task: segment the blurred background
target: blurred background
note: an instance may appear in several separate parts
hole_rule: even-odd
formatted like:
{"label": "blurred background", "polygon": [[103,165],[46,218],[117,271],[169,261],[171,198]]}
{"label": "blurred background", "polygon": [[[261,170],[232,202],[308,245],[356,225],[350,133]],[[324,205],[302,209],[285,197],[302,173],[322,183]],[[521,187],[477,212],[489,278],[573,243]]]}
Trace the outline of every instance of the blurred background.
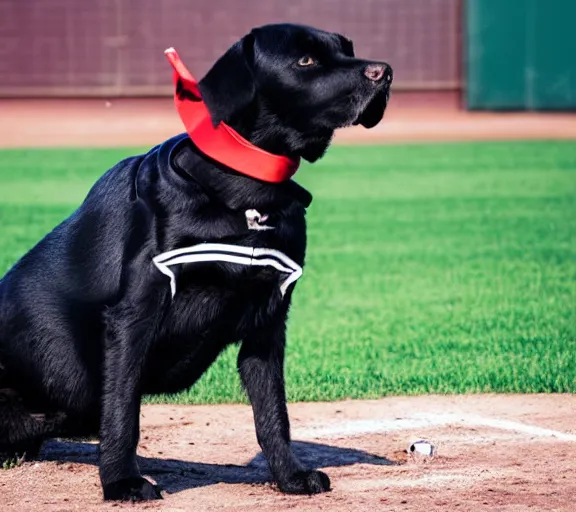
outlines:
{"label": "blurred background", "polygon": [[263,1],[215,0],[210,1],[188,0],[1,0],[0,18],[3,22],[0,34],[1,94],[13,96],[31,95],[50,96],[100,96],[171,95],[172,87],[163,49],[174,45],[195,75],[200,78],[225,50],[255,26],[277,22],[302,23],[345,34],[354,41],[357,55],[390,61],[397,72],[397,88],[427,90],[458,90],[461,84],[460,55],[461,9],[460,0],[269,0]]}
{"label": "blurred background", "polygon": [[[90,0],[0,0],[0,98],[16,100],[35,98],[102,99],[107,102],[34,103],[33,111],[42,113],[37,122],[51,118],[54,123],[50,130],[69,137],[69,144],[86,143],[87,129],[73,130],[75,124],[81,125],[81,107],[92,122],[93,144],[97,144],[99,130],[110,134],[104,143],[152,143],[155,138],[168,135],[179,126],[168,101],[172,92],[171,72],[162,50],[173,45],[198,79],[227,48],[255,26],[276,22],[296,22],[342,33],[353,39],[358,56],[389,61],[396,72],[389,118],[407,115],[411,125],[382,126],[373,133],[349,130],[343,136],[377,138],[384,134],[396,139],[417,136],[432,138],[439,136],[465,137],[470,127],[462,124],[465,111],[575,111],[576,105],[576,42],[571,25],[576,16],[576,4],[570,0],[295,0],[240,1],[230,0]],[[18,128],[18,121],[29,117],[24,106],[13,100],[1,104],[13,127],[0,133],[5,145],[27,144],[26,137],[37,133],[33,127]],[[488,136],[496,131],[511,136],[515,130],[522,136],[539,136],[551,131],[574,134],[572,126],[548,126],[549,118],[541,117],[542,126],[516,125],[479,124],[477,128]],[[438,118],[440,109],[446,115],[459,116],[457,124],[438,126],[430,121]],[[125,114],[142,120],[129,136],[120,121]],[[105,115],[109,130],[100,129],[102,108],[118,107]],[[68,127],[58,126],[69,118]],[[151,101],[129,101],[137,98]]]}
{"label": "blurred background", "polygon": [[357,54],[367,58],[384,59],[393,64],[396,76],[395,89],[405,91],[466,91],[462,104],[469,108],[547,109],[576,108],[576,39],[571,31],[576,14],[576,4],[568,0],[347,0],[271,0],[261,1],[215,0],[210,1],[178,0],[92,0],[88,2],[73,0],[1,0],[0,5],[1,30],[0,35],[0,94],[4,96],[163,96],[171,93],[163,49],[174,45],[198,76],[202,76],[218,56],[254,26],[281,21],[307,24],[342,33],[353,39]]}

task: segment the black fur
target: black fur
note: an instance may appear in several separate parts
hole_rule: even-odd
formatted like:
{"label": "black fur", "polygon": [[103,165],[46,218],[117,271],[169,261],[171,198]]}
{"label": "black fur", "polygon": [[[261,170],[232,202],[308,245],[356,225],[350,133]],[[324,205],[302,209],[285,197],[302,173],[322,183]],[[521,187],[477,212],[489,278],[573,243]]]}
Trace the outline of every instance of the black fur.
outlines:
{"label": "black fur", "polygon": [[[190,264],[177,266],[178,291],[172,300],[168,280],[151,262],[155,254],[208,241],[278,249],[303,266],[306,246],[305,213],[312,196],[293,181],[271,185],[236,173],[201,155],[184,133],[140,155],[121,161],[98,180],[80,207],[21,258],[0,282],[0,451],[5,456],[19,452],[35,453],[46,436],[100,436],[100,473],[105,499],[142,500],[161,497],[157,488],[141,477],[136,460],[141,395],[148,393],[175,392],[192,386],[229,343],[242,342],[237,367],[254,411],[257,438],[280,490],[291,493],[314,493],[329,490],[330,482],[324,473],[306,470],[292,454],[283,378],[286,321],[293,287],[284,298],[280,296],[277,271],[225,263]],[[358,123],[370,126],[381,119],[388,98],[391,70],[377,83],[362,74],[369,62],[354,58],[352,43],[342,36],[296,25],[274,25],[257,28],[232,47],[210,70],[199,85],[216,123],[223,119],[254,144],[277,154],[316,160],[324,153],[336,128]],[[244,211],[253,208],[269,215],[274,231],[248,231]],[[296,62],[308,54],[317,62],[304,68]]]}

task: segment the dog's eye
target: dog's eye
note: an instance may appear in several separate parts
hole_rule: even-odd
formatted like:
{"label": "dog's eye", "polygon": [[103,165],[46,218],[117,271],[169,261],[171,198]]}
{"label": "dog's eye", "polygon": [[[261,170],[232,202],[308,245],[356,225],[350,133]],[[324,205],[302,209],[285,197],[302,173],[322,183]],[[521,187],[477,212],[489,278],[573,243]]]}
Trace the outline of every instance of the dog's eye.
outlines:
{"label": "dog's eye", "polygon": [[298,65],[303,67],[310,66],[316,64],[316,62],[312,57],[308,56],[303,56],[305,57],[301,57],[298,61]]}

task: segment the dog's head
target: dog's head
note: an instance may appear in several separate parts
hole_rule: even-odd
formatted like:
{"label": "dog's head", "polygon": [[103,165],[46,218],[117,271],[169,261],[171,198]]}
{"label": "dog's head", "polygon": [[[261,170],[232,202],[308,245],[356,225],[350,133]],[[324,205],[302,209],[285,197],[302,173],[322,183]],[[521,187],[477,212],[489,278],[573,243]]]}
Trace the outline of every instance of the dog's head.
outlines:
{"label": "dog's head", "polygon": [[344,36],[301,25],[279,24],[256,28],[229,49],[213,66],[199,84],[202,94],[212,113],[215,122],[224,121],[253,143],[273,153],[301,157],[313,162],[323,155],[331,140],[335,129],[356,124],[371,128],[381,120],[388,101],[392,79],[392,69],[388,64],[355,58],[352,42]]}

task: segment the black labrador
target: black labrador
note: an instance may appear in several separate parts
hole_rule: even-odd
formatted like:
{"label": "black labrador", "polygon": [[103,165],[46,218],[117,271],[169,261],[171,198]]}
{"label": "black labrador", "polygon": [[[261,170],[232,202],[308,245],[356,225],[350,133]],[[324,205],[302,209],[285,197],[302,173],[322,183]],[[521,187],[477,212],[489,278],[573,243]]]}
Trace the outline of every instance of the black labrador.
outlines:
{"label": "black labrador", "polygon": [[[96,182],[79,208],[25,254],[0,281],[0,457],[25,452],[33,456],[45,437],[99,435],[100,474],[105,500],[144,500],[161,498],[159,489],[141,476],[136,460],[141,395],[180,391],[194,384],[228,344],[241,342],[237,368],[253,408],[257,438],[280,490],[289,493],[319,493],[330,489],[330,480],[323,472],[306,470],[291,451],[283,372],[286,323],[293,287],[282,293],[277,283],[283,274],[272,267],[239,265],[232,262],[184,263],[170,267],[178,291],[172,296],[170,279],[151,260],[160,254],[206,242],[265,247],[281,251],[300,267],[304,264],[306,241],[305,213],[312,196],[295,182],[268,183],[228,169],[200,153],[185,133],[166,141],[144,154],[120,161]],[[336,129],[358,123],[370,129],[382,119],[393,75],[388,64],[355,58],[351,40],[339,35],[300,25],[280,24],[256,28],[228,50],[198,84],[215,123],[224,121],[255,145],[271,153],[315,161],[324,154]],[[249,229],[246,210],[262,211],[269,229]]]}

